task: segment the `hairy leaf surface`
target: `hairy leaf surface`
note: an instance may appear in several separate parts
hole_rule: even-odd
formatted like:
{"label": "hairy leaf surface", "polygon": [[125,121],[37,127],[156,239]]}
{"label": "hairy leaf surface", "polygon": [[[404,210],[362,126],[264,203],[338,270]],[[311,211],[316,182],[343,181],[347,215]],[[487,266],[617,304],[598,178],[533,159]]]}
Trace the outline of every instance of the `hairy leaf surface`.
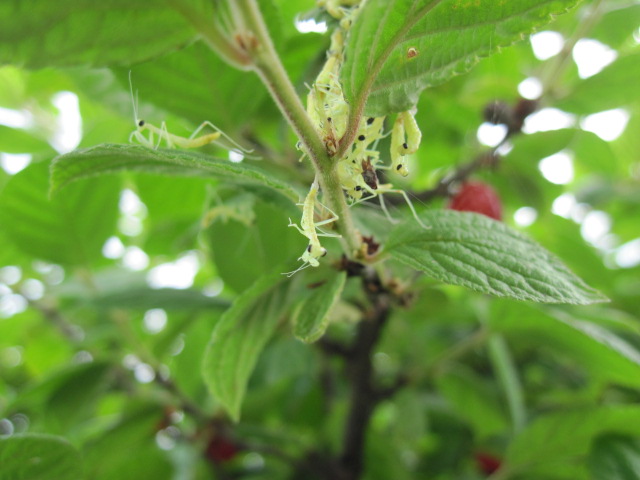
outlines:
{"label": "hairy leaf surface", "polygon": [[275,331],[283,313],[287,307],[288,281],[279,273],[264,276],[235,300],[232,306],[222,317],[214,329],[205,354],[202,369],[205,381],[211,392],[234,420],[239,420],[241,404],[244,397],[249,379],[256,365],[259,356],[267,342]]}
{"label": "hairy leaf surface", "polygon": [[424,230],[414,222],[402,224],[392,232],[387,249],[392,257],[443,282],[466,287],[479,292],[522,300],[555,303],[586,304],[607,300],[601,294],[588,286],[571,272],[554,256],[539,245],[503,224],[478,214],[443,210],[432,212],[422,216],[424,222],[432,228]]}
{"label": "hairy leaf surface", "polygon": [[301,303],[296,309],[293,319],[295,336],[304,342],[311,343],[319,339],[324,333],[330,322],[330,313],[333,306],[338,302],[346,280],[346,275],[343,271],[339,273],[322,285],[314,289],[310,296],[301,302]]}
{"label": "hairy leaf surface", "polygon": [[248,182],[257,182],[278,190],[294,200],[298,200],[298,195],[288,185],[273,177],[259,168],[245,163],[234,163],[227,160],[215,158],[196,152],[168,149],[152,149],[137,145],[117,144],[103,144],[90,148],[76,151],[57,157],[54,161],[52,167],[51,189],[54,193],[71,182],[83,178],[124,171],[139,171],[158,174],[170,175],[218,177],[243,183]]}
{"label": "hairy leaf surface", "polygon": [[480,59],[520,40],[526,35],[576,4],[578,0],[392,0],[369,0],[361,11],[350,33],[342,75],[347,100],[357,108],[366,100],[365,114],[375,116],[380,116],[409,109],[417,103],[422,90],[444,82],[453,76],[467,71]]}

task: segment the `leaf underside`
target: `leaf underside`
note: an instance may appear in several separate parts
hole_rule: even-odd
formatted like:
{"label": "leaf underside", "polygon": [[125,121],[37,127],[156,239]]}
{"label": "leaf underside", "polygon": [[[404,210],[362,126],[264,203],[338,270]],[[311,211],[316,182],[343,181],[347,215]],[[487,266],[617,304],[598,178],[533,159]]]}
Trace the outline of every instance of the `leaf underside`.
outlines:
{"label": "leaf underside", "polygon": [[227,160],[215,158],[196,152],[171,149],[152,149],[138,145],[118,144],[104,144],[58,156],[52,163],[51,192],[55,193],[69,183],[79,179],[125,171],[139,171],[164,175],[203,176],[222,178],[240,183],[259,183],[270,187],[279,191],[293,200],[298,200],[298,195],[289,186],[255,166],[244,163],[234,163]]}

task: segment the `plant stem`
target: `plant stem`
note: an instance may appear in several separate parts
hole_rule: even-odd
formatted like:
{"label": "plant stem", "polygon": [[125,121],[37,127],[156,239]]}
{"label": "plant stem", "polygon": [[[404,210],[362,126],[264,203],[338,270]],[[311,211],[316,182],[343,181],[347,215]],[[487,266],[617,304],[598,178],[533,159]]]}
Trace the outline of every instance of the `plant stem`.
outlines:
{"label": "plant stem", "polygon": [[239,69],[248,70],[251,65],[251,58],[244,52],[235,45],[222,33],[217,25],[209,18],[201,12],[195,10],[182,0],[168,0],[171,7],[180,13],[200,34],[203,40],[228,63]]}
{"label": "plant stem", "polygon": [[369,422],[377,404],[380,400],[380,393],[374,383],[374,375],[372,359],[373,350],[381,335],[390,313],[389,299],[386,294],[377,295],[375,306],[369,317],[362,320],[358,326],[357,334],[347,366],[347,373],[351,383],[351,395],[349,411],[344,431],[343,448],[339,461],[342,474],[341,480],[354,480],[360,478],[363,469],[363,465],[366,434]]}
{"label": "plant stem", "polygon": [[283,66],[274,46],[263,18],[255,0],[237,0],[236,6],[241,13],[246,26],[256,38],[257,44],[250,52],[253,59],[253,68],[267,88],[279,108],[296,133],[310,157],[323,192],[323,200],[335,213],[340,219],[336,224],[337,230],[342,237],[342,242],[346,252],[350,256],[354,255],[360,247],[361,239],[353,223],[336,170],[336,161],[328,155],[324,144],[315,129]]}
{"label": "plant stem", "polygon": [[570,64],[572,51],[578,41],[586,36],[589,31],[594,27],[602,15],[603,0],[596,0],[590,7],[585,17],[579,24],[576,30],[570,38],[565,42],[561,51],[549,64],[548,68],[541,76],[541,80],[543,87],[543,92],[540,97],[553,97],[554,90],[560,78]]}
{"label": "plant stem", "polygon": [[491,334],[488,343],[488,352],[496,374],[503,389],[507,400],[512,421],[514,433],[518,433],[526,424],[526,410],[524,401],[522,388],[515,365],[504,338],[498,334]]}

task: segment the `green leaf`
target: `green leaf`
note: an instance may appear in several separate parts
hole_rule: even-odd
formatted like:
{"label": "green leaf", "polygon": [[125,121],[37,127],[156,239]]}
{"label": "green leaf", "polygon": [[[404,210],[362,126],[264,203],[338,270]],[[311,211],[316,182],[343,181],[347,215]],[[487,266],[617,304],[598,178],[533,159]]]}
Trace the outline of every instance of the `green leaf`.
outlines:
{"label": "green leaf", "polygon": [[106,0],[98,3],[93,0],[75,0],[71,2],[52,2],[48,0],[6,0],[0,6],[0,63],[11,63],[35,69],[50,66],[62,67],[88,65],[96,66],[119,65],[128,65],[157,56],[186,44],[196,36],[191,26],[164,1],[156,0]]}
{"label": "green leaf", "polygon": [[542,345],[560,355],[570,356],[582,367],[588,370],[592,377],[635,388],[640,387],[640,351],[613,333],[594,323],[575,319],[558,309],[549,309],[545,311],[525,305],[506,302],[494,302],[490,323],[491,331],[501,332],[513,339],[514,335],[534,345]]}
{"label": "green leaf", "polygon": [[[358,108],[366,101],[365,114],[373,116],[380,116],[409,109],[415,105],[424,89],[444,82],[453,76],[467,71],[480,59],[520,40],[537,27],[549,22],[553,16],[564,12],[576,4],[579,0],[523,0],[515,1],[475,0],[370,0],[364,6],[350,32],[346,52],[346,58],[341,77],[348,102]],[[418,54],[409,59],[408,54],[409,48],[414,48]]]}
{"label": "green leaf", "polygon": [[640,97],[635,87],[636,81],[640,76],[640,51],[635,51],[619,58],[600,72],[578,83],[575,87],[567,96],[556,101],[554,105],[561,109],[580,114],[588,114],[616,108],[640,102]]}
{"label": "green leaf", "polygon": [[287,297],[289,283],[282,274],[276,273],[264,276],[235,300],[232,306],[222,317],[214,329],[205,353],[202,369],[205,381],[210,391],[235,421],[239,420],[241,404],[247,388],[248,381],[255,367],[260,354],[269,339],[275,331],[283,313],[288,306]]}
{"label": "green leaf", "polygon": [[539,474],[534,478],[546,478],[545,475],[553,475],[559,468],[573,463],[582,464],[593,438],[604,432],[636,435],[640,428],[640,408],[633,406],[581,408],[551,413],[538,418],[519,434],[509,446],[503,468],[512,472],[525,472],[529,474]]}
{"label": "green leaf", "polygon": [[599,21],[589,33],[589,38],[594,38],[617,50],[625,41],[631,41],[634,33],[640,23],[640,5],[632,3],[627,4],[621,3],[609,9],[604,9],[605,13]]}
{"label": "green leaf", "polygon": [[487,438],[493,435],[503,433],[508,427],[507,415],[504,408],[501,404],[497,389],[492,385],[482,379],[471,371],[458,369],[436,379],[437,390],[448,402],[454,410],[456,414],[472,426],[475,433],[480,440]]}
{"label": "green leaf", "polygon": [[[257,278],[286,262],[290,265],[298,257],[307,245],[305,237],[301,236],[297,230],[288,227],[288,218],[284,212],[271,204],[255,200],[254,195],[242,194],[222,201],[221,205],[216,205],[208,212],[208,216],[215,212],[219,216],[207,230],[216,270],[224,282],[236,292],[241,293],[252,285]],[[293,214],[300,214],[298,210]],[[239,257],[242,261],[238,262]]]}
{"label": "green leaf", "polygon": [[588,458],[588,463],[592,478],[596,479],[619,480],[637,480],[640,469],[640,442],[637,438],[614,435],[603,435],[597,439],[594,443]]}
{"label": "green leaf", "polygon": [[0,221],[7,237],[11,238],[20,249],[38,258],[58,263],[76,265],[88,263],[101,257],[101,249],[109,235],[114,231],[118,214],[119,182],[115,179],[94,180],[73,186],[63,195],[51,200],[48,197],[48,186],[49,166],[46,162],[31,165],[12,177],[0,195]]}
{"label": "green leaf", "polygon": [[187,310],[197,310],[220,309],[228,307],[228,301],[215,297],[206,296],[201,292],[194,289],[183,289],[165,288],[155,289],[144,287],[139,287],[118,291],[114,291],[94,297],[91,303],[96,307],[105,309],[116,308],[142,310],[157,308],[174,311]]}
{"label": "green leaf", "polygon": [[12,128],[0,124],[0,151],[8,153],[32,153],[52,150],[47,142],[39,138],[24,130]]}
{"label": "green leaf", "polygon": [[320,338],[326,330],[331,319],[330,314],[332,308],[340,299],[341,295],[346,279],[346,272],[339,272],[325,283],[314,289],[310,296],[304,300],[297,306],[292,319],[294,326],[294,335],[299,339],[305,342],[310,343],[314,342]]}
{"label": "green leaf", "polygon": [[42,407],[42,411],[47,413],[44,418],[49,432],[71,433],[78,423],[85,422],[95,416],[95,404],[107,388],[107,376],[110,370],[110,365],[100,362],[93,362],[82,365],[74,366],[66,371],[63,378],[53,378],[60,382],[54,388]]}
{"label": "green leaf", "polygon": [[405,223],[395,228],[392,232],[386,249],[392,257],[442,282],[466,287],[479,292],[522,300],[553,303],[586,304],[607,300],[604,296],[588,286],[572,273],[554,256],[539,245],[503,224],[482,215],[472,213],[443,210],[430,212],[422,216],[424,223],[432,228],[426,230],[421,228],[414,222]]}
{"label": "green leaf", "polygon": [[164,175],[205,176],[222,178],[242,183],[260,183],[280,191],[294,200],[298,199],[297,193],[286,184],[257,167],[246,163],[237,163],[215,158],[196,152],[168,149],[152,149],[137,145],[115,144],[104,144],[93,147],[68,153],[55,158],[52,165],[51,190],[53,194],[68,184],[78,179],[126,171],[139,171]]}
{"label": "green leaf", "polygon": [[79,453],[69,442],[62,438],[50,435],[34,434],[21,434],[0,439],[0,480],[77,480],[83,478],[82,460]]}
{"label": "green leaf", "polygon": [[[84,448],[86,479],[115,480],[134,480],[144,478],[151,478],[159,480],[169,480],[172,476],[173,468],[166,455],[156,444],[156,435],[163,419],[163,411],[160,406],[149,404],[140,405],[138,400],[134,407],[128,406],[128,410],[118,422],[101,435],[94,437]],[[125,447],[130,452],[135,454],[122,454]]]}

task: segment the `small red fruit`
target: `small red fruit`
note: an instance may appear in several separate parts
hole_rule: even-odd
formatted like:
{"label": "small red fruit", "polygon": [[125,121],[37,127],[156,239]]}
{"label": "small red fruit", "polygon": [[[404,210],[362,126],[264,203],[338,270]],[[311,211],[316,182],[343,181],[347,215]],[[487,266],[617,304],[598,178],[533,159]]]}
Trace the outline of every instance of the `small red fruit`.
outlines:
{"label": "small red fruit", "polygon": [[495,191],[489,185],[479,182],[465,182],[458,193],[451,198],[447,208],[460,211],[466,211],[479,213],[497,220],[502,220],[502,207],[501,202]]}
{"label": "small red fruit", "polygon": [[213,462],[218,464],[227,462],[233,459],[239,451],[239,447],[234,442],[227,438],[220,436],[214,436],[209,442],[205,451],[205,456]]}
{"label": "small red fruit", "polygon": [[493,455],[486,453],[478,452],[474,454],[475,461],[479,471],[486,475],[490,475],[496,472],[500,468],[501,464],[501,460]]}

